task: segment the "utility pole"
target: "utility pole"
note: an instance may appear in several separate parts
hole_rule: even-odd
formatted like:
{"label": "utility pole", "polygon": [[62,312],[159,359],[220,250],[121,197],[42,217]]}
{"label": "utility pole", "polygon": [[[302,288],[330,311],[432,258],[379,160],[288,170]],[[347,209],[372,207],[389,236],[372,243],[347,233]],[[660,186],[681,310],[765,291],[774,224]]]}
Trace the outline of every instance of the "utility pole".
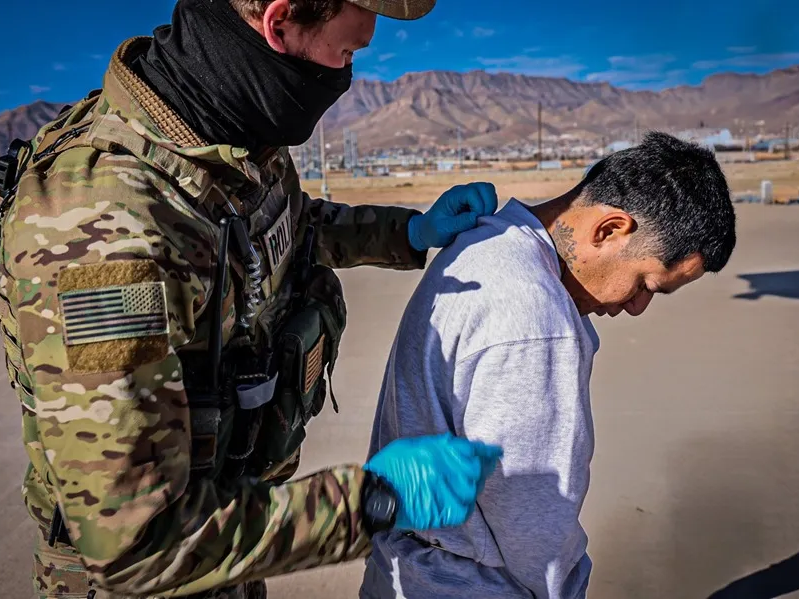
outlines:
{"label": "utility pole", "polygon": [[351,168],[351,146],[350,133],[348,129],[344,127],[343,132],[344,156],[344,167],[348,172]]}
{"label": "utility pole", "polygon": [[359,156],[357,134],[356,132],[350,130],[350,147],[351,159],[353,174],[359,166],[360,161]]}
{"label": "utility pole", "polygon": [[750,142],[749,129],[748,124],[744,121],[743,128],[745,139],[745,152],[748,153],[750,152]]}
{"label": "utility pole", "polygon": [[462,127],[458,126],[457,131],[457,136],[458,158],[459,170],[462,170],[463,166],[462,161],[462,149],[461,144],[462,140],[461,133],[461,128]]}
{"label": "utility pole", "polygon": [[785,134],[785,159],[790,161],[790,132],[791,128],[789,123],[786,123]]}
{"label": "utility pole", "polygon": [[635,143],[637,146],[640,142],[639,126],[639,122],[637,117],[636,115],[635,122]]}
{"label": "utility pole", "polygon": [[541,168],[541,163],[543,159],[542,148],[542,103],[540,100],[538,103],[538,165],[539,171]]}
{"label": "utility pole", "polygon": [[322,197],[326,200],[330,200],[329,190],[327,185],[326,168],[326,159],[323,117],[320,121],[320,139],[321,161],[321,168],[322,180],[321,191]]}

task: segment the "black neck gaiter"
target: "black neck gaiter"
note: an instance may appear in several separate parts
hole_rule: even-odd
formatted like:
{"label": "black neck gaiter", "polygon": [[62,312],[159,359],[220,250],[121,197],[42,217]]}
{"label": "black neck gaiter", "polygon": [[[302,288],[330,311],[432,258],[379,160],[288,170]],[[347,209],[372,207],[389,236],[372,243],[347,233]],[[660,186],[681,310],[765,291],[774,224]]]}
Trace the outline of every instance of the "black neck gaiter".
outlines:
{"label": "black neck gaiter", "polygon": [[254,156],[269,148],[300,145],[309,139],[322,116],[350,87],[352,76],[352,66],[336,69],[274,51],[265,40],[236,13],[227,0],[178,0],[171,24],[156,28],[150,50],[131,66],[187,123],[195,132],[211,144],[226,144],[247,148]]}

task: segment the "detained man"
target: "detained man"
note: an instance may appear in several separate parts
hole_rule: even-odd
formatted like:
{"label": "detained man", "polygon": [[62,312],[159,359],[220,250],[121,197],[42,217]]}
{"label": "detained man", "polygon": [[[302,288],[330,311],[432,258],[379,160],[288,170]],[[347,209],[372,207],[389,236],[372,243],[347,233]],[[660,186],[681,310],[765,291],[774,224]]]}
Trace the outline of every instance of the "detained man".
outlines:
{"label": "detained man", "polygon": [[361,598],[505,598],[568,599],[585,597],[591,568],[586,535],[578,519],[588,487],[594,440],[589,390],[593,359],[600,343],[588,316],[642,315],[657,294],[669,294],[726,265],[736,243],[735,216],[726,180],[712,152],[661,133],[650,133],[641,145],[609,156],[593,167],[578,186],[563,196],[533,207],[513,199],[493,216],[480,219],[478,228],[459,237],[433,261],[408,305],[391,352],[377,409],[370,451],[372,455],[397,438],[443,433],[499,445],[505,453],[466,524],[453,530],[411,531],[396,530],[376,536],[361,590]]}

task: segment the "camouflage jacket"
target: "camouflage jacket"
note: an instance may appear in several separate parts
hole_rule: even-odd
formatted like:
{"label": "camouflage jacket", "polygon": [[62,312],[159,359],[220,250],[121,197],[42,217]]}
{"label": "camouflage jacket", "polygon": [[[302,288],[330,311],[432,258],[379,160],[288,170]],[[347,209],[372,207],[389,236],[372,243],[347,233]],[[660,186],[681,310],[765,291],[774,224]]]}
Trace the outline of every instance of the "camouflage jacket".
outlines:
{"label": "camouflage jacket", "polygon": [[[3,221],[0,303],[8,370],[22,407],[24,442],[31,462],[22,490],[31,516],[46,529],[57,501],[71,539],[90,575],[99,586],[126,595],[183,595],[364,556],[370,545],[360,520],[359,499],[363,471],[354,465],[336,467],[290,483],[242,478],[233,490],[221,488],[209,479],[189,480],[190,419],[178,351],[206,344],[219,227],[212,216],[228,201],[249,215],[252,234],[273,225],[267,207],[283,204],[292,250],[307,224],[316,226],[315,255],[319,262],[334,268],[368,265],[398,269],[423,268],[426,255],[414,251],[407,241],[407,221],[416,212],[394,207],[347,206],[310,198],[300,190],[299,179],[286,147],[262,161],[252,161],[244,149],[205,143],[126,66],[149,43],[147,38],[133,38],[117,49],[100,89],[40,131],[33,148],[38,151],[21,177],[16,199]],[[81,311],[85,297],[116,293],[120,305],[150,305],[151,316],[105,338],[68,321]],[[260,320],[278,312],[287,260],[257,245],[266,268]],[[232,284],[225,294],[224,336],[226,343],[237,315]],[[247,185],[249,200],[234,192]]]}

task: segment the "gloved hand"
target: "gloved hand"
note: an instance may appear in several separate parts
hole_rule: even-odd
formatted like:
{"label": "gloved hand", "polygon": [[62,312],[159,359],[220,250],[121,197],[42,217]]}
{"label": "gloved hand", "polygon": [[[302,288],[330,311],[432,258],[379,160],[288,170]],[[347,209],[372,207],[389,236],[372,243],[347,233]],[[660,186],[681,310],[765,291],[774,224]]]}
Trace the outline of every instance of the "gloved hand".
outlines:
{"label": "gloved hand", "polygon": [[492,215],[496,211],[498,200],[494,185],[489,183],[473,183],[454,187],[443,194],[425,214],[412,217],[409,222],[408,232],[411,245],[418,251],[424,251],[431,248],[440,248],[450,244],[458,234],[471,229],[477,225],[477,219],[482,216]]}
{"label": "gloved hand", "polygon": [[502,453],[501,448],[456,437],[448,433],[443,435],[399,439],[392,442],[374,456],[363,468],[389,481],[397,493],[399,506],[395,528],[407,530],[424,530],[458,526],[464,524],[475,508],[477,497],[482,491],[486,480],[494,470]]}

